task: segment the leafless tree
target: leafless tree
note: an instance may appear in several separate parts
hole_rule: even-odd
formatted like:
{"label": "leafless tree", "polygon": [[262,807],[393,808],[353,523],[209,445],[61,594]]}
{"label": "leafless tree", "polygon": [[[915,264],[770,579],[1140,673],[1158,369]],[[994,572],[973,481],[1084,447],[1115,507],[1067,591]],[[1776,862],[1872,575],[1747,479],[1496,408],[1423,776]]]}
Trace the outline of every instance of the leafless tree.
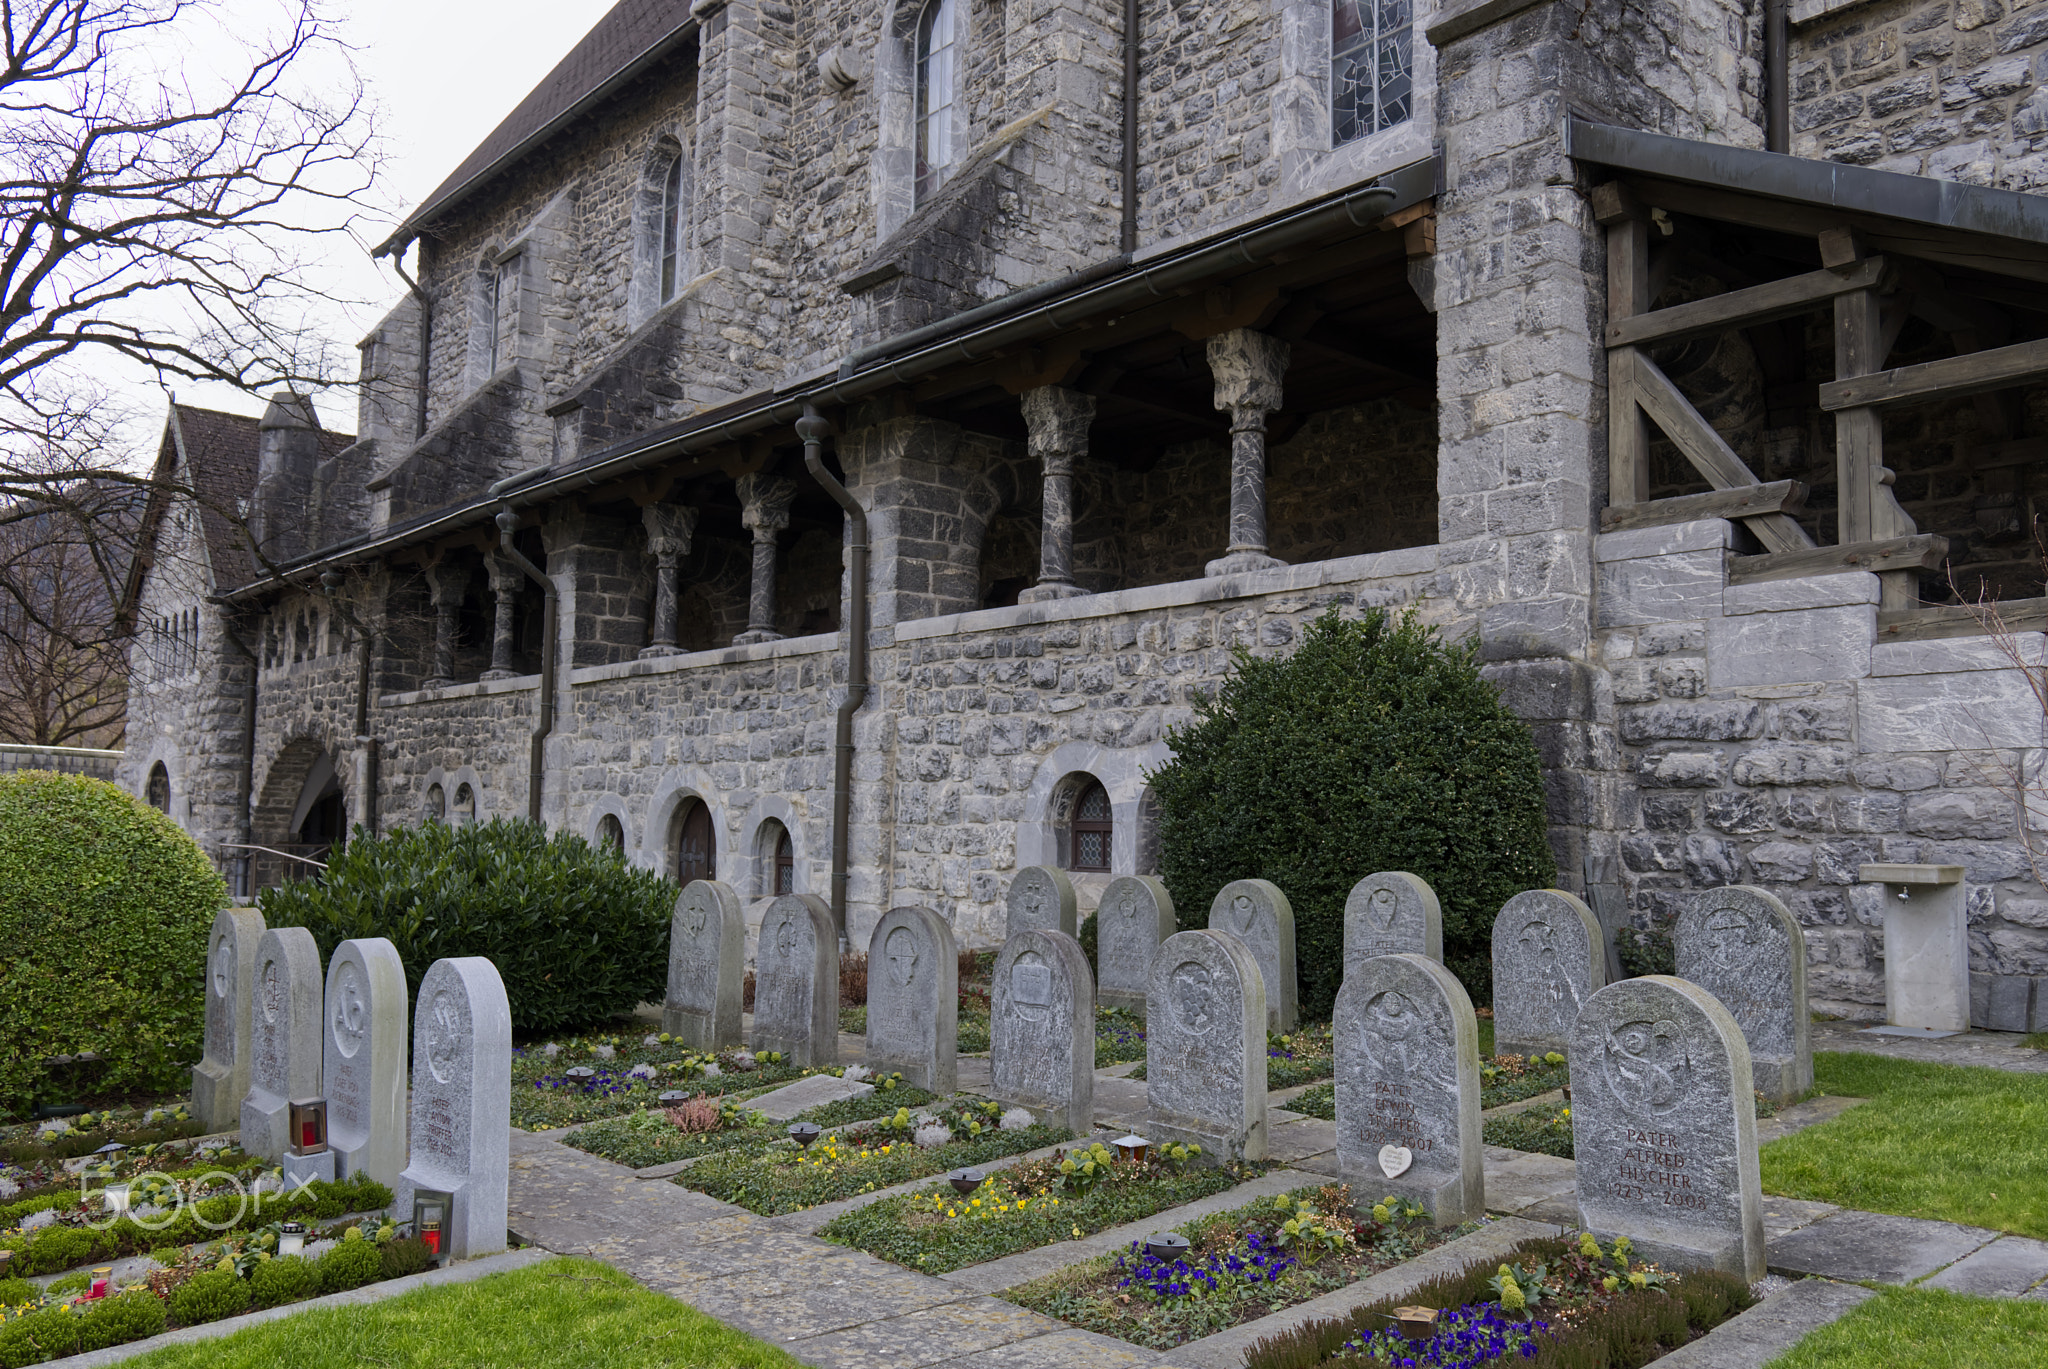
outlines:
{"label": "leafless tree", "polygon": [[[109,634],[120,569],[106,558],[129,545],[140,513],[137,491],[125,485],[90,485],[54,492],[68,505],[65,511],[0,524],[0,699],[0,741],[54,745],[119,746],[124,732],[128,665],[125,651]],[[185,644],[156,624],[153,653],[175,654]]]}

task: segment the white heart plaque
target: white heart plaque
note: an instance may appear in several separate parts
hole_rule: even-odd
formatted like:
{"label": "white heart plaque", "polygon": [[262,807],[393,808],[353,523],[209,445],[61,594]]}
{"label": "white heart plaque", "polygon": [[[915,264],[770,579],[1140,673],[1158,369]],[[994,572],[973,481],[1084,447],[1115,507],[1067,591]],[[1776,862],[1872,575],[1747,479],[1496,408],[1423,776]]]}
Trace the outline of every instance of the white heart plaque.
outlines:
{"label": "white heart plaque", "polygon": [[1408,1170],[1412,1164],[1413,1154],[1409,1148],[1385,1144],[1380,1150],[1378,1160],[1383,1173],[1389,1178],[1396,1178]]}

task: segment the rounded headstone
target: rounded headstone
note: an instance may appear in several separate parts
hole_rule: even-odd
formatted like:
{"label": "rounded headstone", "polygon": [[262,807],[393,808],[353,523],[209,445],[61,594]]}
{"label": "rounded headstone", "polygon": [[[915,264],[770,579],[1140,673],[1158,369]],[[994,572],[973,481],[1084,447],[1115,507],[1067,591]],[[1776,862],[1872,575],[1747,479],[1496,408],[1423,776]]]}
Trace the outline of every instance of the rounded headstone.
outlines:
{"label": "rounded headstone", "polygon": [[1287,897],[1276,885],[1266,880],[1250,879],[1228,883],[1212,901],[1207,928],[1235,935],[1251,949],[1263,977],[1267,1031],[1291,1031],[1298,1023],[1294,917]]}
{"label": "rounded headstone", "polygon": [[1796,919],[1780,900],[1766,891],[1748,886],[1728,886],[1703,893],[1676,919],[1673,936],[1677,976],[1705,988],[1726,1008],[1739,1024],[1751,1055],[1756,1087],[1775,1102],[1793,1102],[1813,1084],[1804,938]]}
{"label": "rounded headstone", "polygon": [[1081,1136],[1093,1129],[1092,1091],[1095,1063],[1095,1008],[1092,982],[1084,952],[1075,938],[1057,930],[1033,929],[1012,934],[997,954],[991,986],[991,1088],[995,1099],[1021,1106]]}
{"label": "rounded headstone", "polygon": [[1618,982],[1593,993],[1578,1016],[1571,1039],[1572,1117],[1580,1224],[1598,1236],[1630,1236],[1640,1257],[1676,1269],[1715,1267],[1754,1282],[1766,1273],[1753,1088],[1749,1054],[1738,1024],[1714,996],[1694,983],[1668,976],[1646,976]]}
{"label": "rounded headstone", "polygon": [[1433,890],[1423,879],[1405,872],[1381,872],[1366,876],[1352,888],[1345,904],[1343,947],[1345,972],[1348,977],[1355,965],[1373,956],[1415,952],[1442,964],[1442,921],[1440,904]]}
{"label": "rounded headstone", "polygon": [[444,1251],[454,1259],[465,1259],[503,1249],[507,1237],[512,1039],[509,1001],[496,966],[486,957],[465,957],[436,960],[422,977],[415,1014],[410,1124],[411,1159],[400,1177],[396,1210],[403,1221],[411,1218],[414,1192],[423,1189],[450,1192],[454,1201],[444,1228]]}
{"label": "rounded headstone", "polygon": [[1267,1069],[1264,979],[1250,947],[1230,932],[1208,929],[1179,932],[1162,943],[1149,972],[1147,1019],[1147,1137],[1155,1142],[1200,1143],[1205,1163],[1264,1159],[1267,1143],[1266,1110]]}
{"label": "rounded headstone", "polygon": [[808,1067],[838,1064],[839,949],[836,930],[828,904],[813,894],[777,896],[763,917],[756,954],[756,981],[752,1044],[755,1051],[774,1050],[786,1054],[789,1063]]}
{"label": "rounded headstone", "polygon": [[299,926],[267,929],[258,941],[253,970],[250,1021],[250,1084],[240,1112],[241,1146],[248,1153],[281,1162],[289,1139],[289,1101],[320,1096],[322,1075],[321,1012],[323,990],[320,954],[311,932]]}
{"label": "rounded headstone", "polygon": [[210,929],[205,982],[205,1017],[202,1061],[193,1070],[193,1113],[209,1134],[239,1127],[241,1105],[249,1090],[250,1012],[257,947],[266,929],[262,914],[254,907],[233,907],[219,911]]}
{"label": "rounded headstone", "polygon": [[405,971],[395,945],[383,937],[346,940],[338,945],[328,965],[322,1046],[324,1095],[328,1102],[328,1141],[335,1158],[337,1179],[362,1173],[387,1186],[395,1186],[407,1160],[406,1107],[409,1015]]}
{"label": "rounded headstone", "polygon": [[1032,866],[1020,870],[1012,880],[1006,896],[1005,939],[1024,930],[1058,930],[1072,937],[1077,934],[1078,922],[1076,890],[1066,872],[1049,866]]}
{"label": "rounded headstone", "polygon": [[1505,904],[1493,925],[1492,944],[1496,1054],[1534,1055],[1567,1051],[1573,1025],[1582,1006],[1605,982],[1604,946],[1598,923],[1585,903],[1567,891],[1548,889],[1518,893]]}
{"label": "rounded headstone", "polygon": [[728,884],[709,880],[693,880],[678,897],[672,917],[668,982],[663,1011],[663,1028],[690,1050],[716,1051],[741,1045],[744,962],[746,946],[745,921],[737,894]]}
{"label": "rounded headstone", "polygon": [[1162,879],[1152,876],[1119,876],[1103,890],[1096,912],[1096,997],[1099,1004],[1143,1015],[1151,962],[1160,944],[1176,932],[1176,917],[1171,897]]}
{"label": "rounded headstone", "polygon": [[934,911],[920,905],[892,908],[877,923],[869,944],[868,1005],[865,1064],[880,1071],[901,1071],[906,1082],[933,1093],[950,1094],[957,1086],[958,950],[949,925]]}
{"label": "rounded headstone", "polygon": [[1421,1204],[1439,1226],[1481,1218],[1485,1212],[1476,1013],[1462,984],[1440,964],[1421,954],[1402,953],[1366,959],[1348,968],[1333,1011],[1336,1135],[1340,1172],[1361,1205],[1388,1193]]}

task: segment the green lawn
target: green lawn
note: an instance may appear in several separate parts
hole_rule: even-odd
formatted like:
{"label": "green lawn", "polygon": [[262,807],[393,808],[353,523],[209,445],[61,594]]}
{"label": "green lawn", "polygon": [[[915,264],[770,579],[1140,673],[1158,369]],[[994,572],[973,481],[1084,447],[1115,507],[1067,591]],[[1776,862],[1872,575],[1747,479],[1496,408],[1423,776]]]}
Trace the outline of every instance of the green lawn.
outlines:
{"label": "green lawn", "polygon": [[642,1289],[626,1276],[596,1262],[563,1258],[468,1283],[421,1289],[365,1307],[318,1309],[197,1344],[167,1347],[128,1362],[133,1369],[362,1369],[658,1369],[681,1364],[700,1369],[799,1369],[799,1362],[781,1350],[734,1331],[682,1302]]}
{"label": "green lawn", "polygon": [[1772,1194],[1823,1201],[1869,1211],[1960,1222],[2041,1238],[2048,1237],[2048,1167],[2041,1162],[2043,1138],[2048,1138],[2048,1076],[1897,1060],[1868,1054],[1822,1052],[1815,1056],[1817,1093],[1870,1099],[1838,1118],[1766,1145],[1761,1152],[1763,1188]]}
{"label": "green lawn", "polygon": [[2040,1364],[2048,1341],[2048,1303],[1971,1297],[1939,1290],[1887,1288],[1839,1320],[1808,1334],[1791,1350],[1769,1362],[1767,1369],[1961,1369],[1979,1366],[1994,1369]]}

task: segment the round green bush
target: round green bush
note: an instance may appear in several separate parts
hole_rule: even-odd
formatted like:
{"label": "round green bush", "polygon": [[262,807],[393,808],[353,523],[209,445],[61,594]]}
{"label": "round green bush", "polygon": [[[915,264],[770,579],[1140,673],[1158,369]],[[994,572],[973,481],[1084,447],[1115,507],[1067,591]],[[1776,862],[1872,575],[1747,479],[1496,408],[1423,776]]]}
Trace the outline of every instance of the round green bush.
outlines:
{"label": "round green bush", "polygon": [[422,1272],[430,1266],[434,1257],[424,1241],[414,1237],[393,1238],[380,1247],[383,1278],[388,1279],[403,1277]]}
{"label": "round green bush", "polygon": [[434,960],[481,955],[492,960],[506,984],[515,1030],[523,1035],[549,1034],[625,1015],[643,1001],[659,1001],[666,988],[669,925],[678,891],[674,883],[651,872],[630,868],[616,852],[521,820],[501,819],[457,828],[437,822],[371,837],[359,830],[321,878],[264,891],[260,902],[268,925],[309,928],[326,957],[345,939],[382,936],[392,940],[404,964],[411,993]]}
{"label": "round green bush", "polygon": [[179,1286],[170,1296],[169,1312],[182,1326],[193,1326],[219,1320],[246,1310],[250,1302],[249,1285],[234,1270],[216,1269],[197,1274]]}
{"label": "round green bush", "polygon": [[226,886],[197,844],[164,815],[103,780],[37,771],[0,774],[0,1023],[0,1111],[24,1112],[47,1080],[48,1058],[99,1052],[95,1087],[107,1092],[181,1089],[201,1052],[204,1014],[203,975],[211,920],[226,903]]}
{"label": "round green bush", "polygon": [[256,1265],[250,1277],[250,1285],[255,1305],[259,1308],[270,1308],[301,1300],[311,1295],[316,1283],[314,1263],[302,1257],[293,1256],[268,1260]]}
{"label": "round green bush", "polygon": [[0,1308],[7,1308],[24,1306],[36,1301],[40,1295],[40,1290],[26,1279],[15,1277],[0,1278]]}
{"label": "round green bush", "polygon": [[380,1248],[371,1240],[342,1240],[320,1257],[316,1265],[318,1291],[322,1294],[342,1292],[379,1280],[382,1276],[383,1261]]}
{"label": "round green bush", "polygon": [[63,1307],[54,1305],[0,1324],[0,1369],[14,1369],[76,1354],[79,1349],[79,1333],[85,1318]]}
{"label": "round green bush", "polygon": [[1225,884],[1242,878],[1266,878],[1288,894],[1295,920],[1300,1009],[1305,1018],[1328,1017],[1342,976],[1343,909],[1352,885],[1374,871],[1407,870],[1430,883],[1442,905],[1445,961],[1479,1003],[1490,1002],[1490,933],[1497,911],[1514,893],[1555,883],[1556,865],[1547,841],[1543,773],[1529,727],[1508,711],[1478,670],[1472,647],[1447,644],[1408,613],[1395,620],[1379,610],[1348,621],[1333,610],[1307,626],[1293,654],[1271,660],[1237,649],[1234,672],[1213,695],[1197,701],[1193,721],[1168,733],[1174,756],[1150,778],[1160,811],[1162,870],[1184,927],[1204,927],[1212,899]]}
{"label": "round green bush", "polygon": [[53,1280],[46,1285],[44,1290],[49,1296],[61,1298],[74,1293],[81,1293],[90,1289],[91,1277],[88,1273],[81,1271],[65,1275]]}
{"label": "round green bush", "polygon": [[125,1344],[159,1334],[166,1328],[167,1314],[164,1302],[146,1289],[133,1289],[95,1303],[82,1319],[79,1329],[80,1351],[90,1351]]}

